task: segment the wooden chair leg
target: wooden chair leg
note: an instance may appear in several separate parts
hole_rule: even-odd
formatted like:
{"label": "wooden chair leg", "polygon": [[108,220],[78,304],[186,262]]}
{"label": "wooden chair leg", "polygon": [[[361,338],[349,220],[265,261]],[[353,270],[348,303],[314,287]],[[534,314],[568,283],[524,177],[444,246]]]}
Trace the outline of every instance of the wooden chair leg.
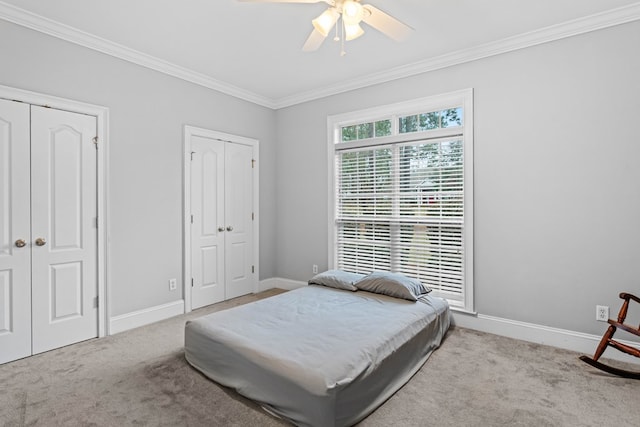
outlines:
{"label": "wooden chair leg", "polygon": [[613,336],[616,331],[616,327],[611,325],[607,330],[603,336],[593,356],[593,360],[597,361],[602,355],[609,344],[609,341]]}

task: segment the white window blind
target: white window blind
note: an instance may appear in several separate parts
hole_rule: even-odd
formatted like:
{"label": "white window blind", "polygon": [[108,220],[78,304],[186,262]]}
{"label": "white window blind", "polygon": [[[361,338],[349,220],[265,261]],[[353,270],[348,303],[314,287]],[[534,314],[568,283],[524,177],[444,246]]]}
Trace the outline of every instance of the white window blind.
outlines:
{"label": "white window blind", "polygon": [[338,153],[336,166],[338,187],[336,191],[338,203],[337,202],[338,269],[366,274],[374,270],[391,270],[391,220],[393,213],[393,201],[392,148],[376,148]]}
{"label": "white window blind", "polygon": [[[388,142],[372,139],[370,146],[360,138],[357,145],[345,143],[343,127],[336,132],[343,140],[336,143],[333,151],[334,159],[334,267],[348,271],[367,274],[375,270],[398,272],[418,279],[434,290],[434,294],[448,299],[452,306],[470,310],[468,297],[470,281],[467,276],[468,260],[465,246],[470,240],[465,229],[465,213],[469,212],[464,205],[470,198],[465,191],[465,141],[466,135],[461,121],[463,106],[445,105],[460,118],[449,131],[440,127],[431,133],[419,128],[411,135],[402,124],[407,116],[392,116],[398,125]],[[348,124],[349,129],[358,125]]]}
{"label": "white window blind", "polygon": [[414,277],[451,299],[459,300],[462,296],[464,271],[462,234],[464,222],[463,197],[463,140],[455,139],[440,141],[420,141],[395,146],[360,149],[336,153],[337,189],[337,262],[340,269],[366,274],[374,270],[382,270],[398,272]]}

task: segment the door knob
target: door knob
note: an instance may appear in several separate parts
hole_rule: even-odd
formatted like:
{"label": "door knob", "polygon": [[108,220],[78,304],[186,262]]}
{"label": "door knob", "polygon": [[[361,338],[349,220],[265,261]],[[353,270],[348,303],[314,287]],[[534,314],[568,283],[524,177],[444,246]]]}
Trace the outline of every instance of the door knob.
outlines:
{"label": "door knob", "polygon": [[224,232],[225,230],[225,228],[223,227],[218,227],[218,231],[220,232]]}
{"label": "door knob", "polygon": [[233,229],[233,227],[231,226],[227,226],[226,230],[228,231],[232,231]]}
{"label": "door knob", "polygon": [[19,239],[15,241],[15,246],[19,248],[21,248],[25,246],[26,245],[26,241],[22,239]]}
{"label": "door knob", "polygon": [[46,244],[46,240],[43,238],[37,238],[35,241],[36,245],[39,246],[44,246]]}

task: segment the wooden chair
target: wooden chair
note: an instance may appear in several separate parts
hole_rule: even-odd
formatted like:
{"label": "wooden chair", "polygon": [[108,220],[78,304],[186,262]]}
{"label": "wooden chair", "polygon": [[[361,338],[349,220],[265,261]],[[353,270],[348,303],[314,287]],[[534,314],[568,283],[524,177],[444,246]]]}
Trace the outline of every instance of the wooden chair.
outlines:
{"label": "wooden chair", "polygon": [[580,359],[594,367],[609,373],[627,378],[640,379],[640,372],[634,372],[612,367],[597,361],[608,346],[615,348],[623,352],[640,358],[640,349],[619,342],[614,340],[613,336],[617,329],[621,329],[634,335],[640,337],[640,326],[636,327],[624,323],[631,299],[640,304],[640,298],[628,293],[623,292],[619,295],[624,301],[618,315],[617,320],[608,319],[610,325],[601,340],[592,359],[587,356],[581,356]]}

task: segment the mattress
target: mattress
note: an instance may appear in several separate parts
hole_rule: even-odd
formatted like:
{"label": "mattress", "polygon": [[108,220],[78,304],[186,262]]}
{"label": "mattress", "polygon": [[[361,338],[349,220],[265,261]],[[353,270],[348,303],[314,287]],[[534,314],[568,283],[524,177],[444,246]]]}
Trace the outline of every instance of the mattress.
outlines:
{"label": "mattress", "polygon": [[270,412],[301,426],[345,426],[354,424],[367,416],[410,379],[439,345],[450,324],[448,304],[445,300],[427,295],[414,302],[363,291],[355,292],[311,285],[262,300],[218,312],[187,322],[185,329],[185,355],[188,362],[207,377],[259,403]]}

